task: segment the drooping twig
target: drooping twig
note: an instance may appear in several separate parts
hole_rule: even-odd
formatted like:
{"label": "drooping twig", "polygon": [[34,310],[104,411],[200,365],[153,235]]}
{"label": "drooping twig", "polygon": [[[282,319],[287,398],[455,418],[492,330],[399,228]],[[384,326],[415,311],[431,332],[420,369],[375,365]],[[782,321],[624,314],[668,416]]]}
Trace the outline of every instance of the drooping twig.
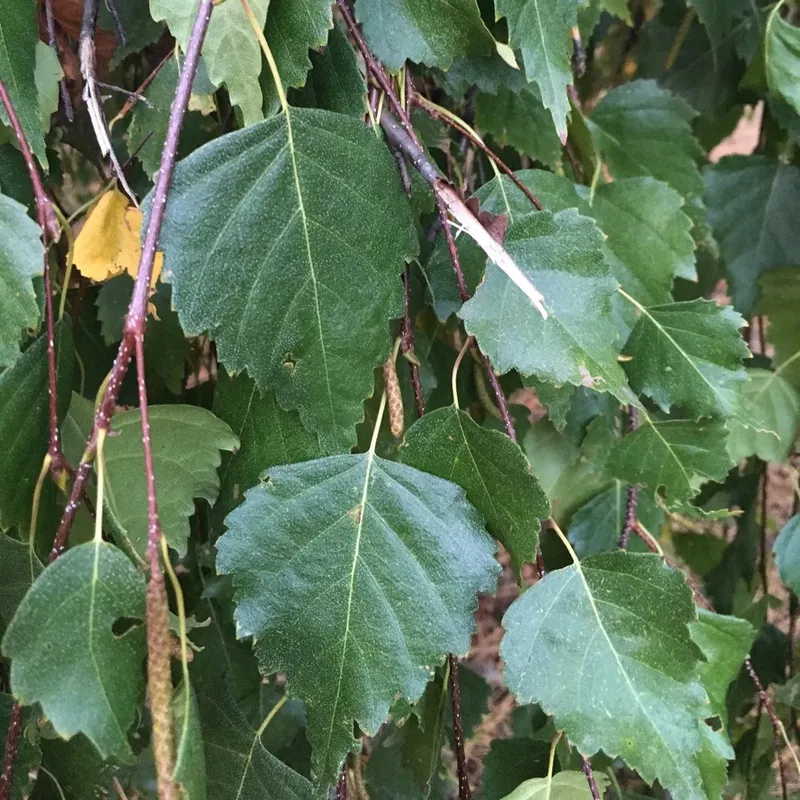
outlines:
{"label": "drooping twig", "polygon": [[51,459],[51,471],[56,482],[62,485],[66,477],[66,461],[61,450],[58,419],[56,361],[51,275],[48,251],[49,244],[57,239],[60,233],[60,226],[50,201],[45,191],[33,156],[4,83],[0,79],[0,100],[4,107],[19,145],[30,179],[34,195],[38,222],[41,229],[44,249],[43,264],[48,367],[49,431],[49,440],[48,453]]}
{"label": "drooping twig", "polygon": [[11,710],[4,748],[3,770],[0,774],[0,800],[10,800],[22,726],[23,714],[23,708],[21,704],[14,702]]}
{"label": "drooping twig", "polygon": [[593,800],[600,800],[600,795],[594,775],[590,761],[585,756],[581,756],[582,760],[582,768],[586,776]]}
{"label": "drooping twig", "polygon": [[[48,43],[53,50],[58,54],[58,47],[55,30],[55,23],[52,6],[52,0],[45,0],[45,14],[48,33]],[[72,102],[66,82],[66,78],[62,77],[59,82],[59,87],[65,114],[68,120],[72,122],[74,118],[74,110]]]}
{"label": "drooping twig", "polygon": [[386,73],[379,61],[375,58],[360,31],[346,0],[336,0],[337,6],[348,29],[355,43],[365,62],[368,71],[373,77],[385,94],[407,133],[418,146],[419,141],[411,125],[409,116],[396,94]]}
{"label": "drooping twig", "polygon": [[[469,300],[471,295],[466,285],[458,251],[447,216],[447,208],[437,195],[436,199],[443,232],[451,262],[455,273],[457,284],[462,302]],[[507,402],[494,370],[487,356],[481,352],[481,358],[495,397],[507,434],[512,441],[517,442],[516,431],[510,416]]]}
{"label": "drooping twig", "polygon": [[[629,543],[631,532],[635,529],[638,498],[638,486],[630,483],[627,490],[626,509],[618,545],[620,549],[626,550]],[[638,414],[635,406],[629,406],[628,412],[629,416],[629,432],[633,432],[636,429],[638,421]]]}
{"label": "drooping twig", "polygon": [[764,462],[760,490],[760,509],[759,532],[760,538],[759,571],[763,593],[766,597],[769,588],[768,581],[767,558],[768,560],[767,535],[768,513],[767,505],[768,501],[768,466]]}
{"label": "drooping twig", "polygon": [[784,735],[781,724],[774,709],[771,698],[764,688],[754,668],[749,655],[745,660],[744,664],[745,668],[756,687],[761,704],[767,712],[772,726],[781,784],[782,796],[782,800],[787,800],[788,796],[785,768],[779,747],[783,743]]}
{"label": "drooping twig", "polygon": [[534,206],[539,211],[543,210],[543,206],[530,189],[518,177],[508,165],[484,143],[482,139],[473,135],[473,133],[464,127],[456,120],[450,116],[442,113],[437,107],[421,94],[415,91],[411,95],[412,101],[432,117],[443,122],[461,133],[501,169]]}
{"label": "drooping twig", "polygon": [[345,763],[343,767],[338,780],[336,794],[336,800],[348,800],[347,783],[347,767]]}
{"label": "drooping twig", "polygon": [[[0,98],[18,142],[30,179],[34,195],[38,222],[41,229],[44,252],[43,265],[48,368],[48,415],[49,429],[47,457],[45,464],[49,464],[50,473],[57,484],[65,487],[69,469],[61,448],[58,418],[58,400],[54,324],[51,277],[48,249],[50,242],[56,239],[60,229],[54,210],[46,194],[34,159],[17,114],[4,83],[0,79]],[[23,710],[19,703],[13,702],[4,750],[3,771],[0,775],[0,800],[9,800],[18,750]],[[46,474],[45,466],[41,478]]]}
{"label": "drooping twig", "polygon": [[138,208],[136,197],[127,181],[112,144],[108,126],[101,104],[97,75],[95,36],[98,11],[98,0],[84,0],[82,23],[79,42],[79,50],[82,76],[84,81],[84,91],[83,96],[86,103],[95,136],[102,155],[108,156],[120,185],[134,205]]}
{"label": "drooping twig", "polygon": [[450,653],[449,658],[449,681],[452,715],[453,721],[458,780],[458,800],[471,800],[472,796],[471,790],[469,785],[464,743],[463,728],[461,714],[460,688],[457,657]]}
{"label": "drooping twig", "polygon": [[96,450],[98,430],[103,429],[108,431],[119,391],[133,355],[136,330],[144,330],[149,289],[157,244],[164,218],[176,157],[178,142],[191,91],[191,87],[197,67],[202,42],[209,22],[214,0],[202,0],[190,38],[184,64],[170,117],[165,145],[155,187],[154,196],[131,302],[127,313],[123,336],[107,385],[93,421],[92,430],[80,463],[76,471],[71,494],[62,516],[53,546],[53,552],[57,553],[64,549],[80,498],[91,470]]}
{"label": "drooping twig", "polygon": [[464,232],[474,240],[487,256],[527,297],[545,320],[549,315],[543,297],[539,291],[517,265],[502,245],[482,223],[462,198],[454,186],[446,179],[441,176],[438,169],[420,147],[388,111],[381,114],[380,123],[390,144],[403,152],[407,159],[429,184],[437,198],[460,225]]}
{"label": "drooping twig", "polygon": [[114,20],[115,25],[120,42],[123,46],[128,44],[127,34],[117,5],[116,0],[106,0],[106,4]]}

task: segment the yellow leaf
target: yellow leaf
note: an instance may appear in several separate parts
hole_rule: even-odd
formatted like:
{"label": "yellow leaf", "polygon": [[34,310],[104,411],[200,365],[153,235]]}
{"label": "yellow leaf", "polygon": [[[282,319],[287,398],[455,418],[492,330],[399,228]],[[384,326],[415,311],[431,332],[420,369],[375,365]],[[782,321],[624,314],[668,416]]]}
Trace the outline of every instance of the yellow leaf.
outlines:
{"label": "yellow leaf", "polygon": [[[126,271],[135,278],[137,274],[141,251],[140,237],[143,218],[141,211],[128,204],[128,200],[118,189],[112,189],[104,194],[92,210],[76,239],[73,260],[75,265],[82,275],[97,282],[103,282]],[[151,280],[151,289],[160,276],[163,263],[163,254],[157,252]]]}

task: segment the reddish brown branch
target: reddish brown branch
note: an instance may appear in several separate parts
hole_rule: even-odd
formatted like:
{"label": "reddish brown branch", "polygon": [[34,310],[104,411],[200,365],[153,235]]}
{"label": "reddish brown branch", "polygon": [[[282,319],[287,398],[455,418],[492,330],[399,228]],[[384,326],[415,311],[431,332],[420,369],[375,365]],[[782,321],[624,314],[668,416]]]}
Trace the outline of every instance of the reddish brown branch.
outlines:
{"label": "reddish brown branch", "polygon": [[582,756],[582,768],[586,776],[593,800],[600,800],[600,795],[590,762],[586,757]]}
{"label": "reddish brown branch", "polygon": [[471,800],[472,795],[468,779],[468,774],[465,753],[461,708],[458,659],[451,653],[448,657],[449,663],[449,682],[454,733],[458,781],[458,800]]}
{"label": "reddish brown branch", "polygon": [[480,139],[475,136],[472,132],[461,125],[455,120],[443,114],[426,98],[414,90],[410,95],[412,101],[432,117],[457,130],[499,167],[535,207],[539,211],[543,210],[543,206],[534,194],[503,160],[496,154]]}
{"label": "reddish brown branch", "polygon": [[61,449],[58,418],[56,361],[51,276],[48,248],[51,242],[57,240],[60,233],[59,223],[50,201],[46,193],[29,145],[23,131],[17,114],[4,83],[0,79],[0,99],[5,109],[21,151],[28,172],[34,195],[38,222],[41,229],[44,250],[43,263],[48,369],[49,431],[48,453],[51,459],[51,473],[58,484],[63,485],[66,478],[66,462]]}
{"label": "reddish brown branch", "polygon": [[767,564],[768,560],[767,535],[768,513],[768,465],[764,462],[760,490],[760,520],[759,535],[760,539],[759,568],[759,572],[762,585],[763,593],[766,597],[769,589]]}
{"label": "reddish brown branch", "polygon": [[[0,98],[18,142],[29,176],[34,194],[38,223],[42,231],[45,307],[48,371],[48,455],[50,459],[50,472],[55,482],[61,486],[65,485],[69,469],[61,448],[58,415],[58,399],[51,275],[48,249],[50,242],[58,238],[59,226],[54,210],[46,194],[29,145],[23,131],[17,114],[4,83],[0,79]],[[4,750],[3,769],[0,779],[0,800],[9,800],[18,751],[23,709],[20,703],[13,702]]]}
{"label": "reddish brown branch", "polygon": [[782,800],[787,800],[788,796],[785,768],[781,754],[780,749],[783,743],[783,737],[781,730],[780,722],[775,711],[771,698],[764,688],[754,668],[749,655],[744,662],[745,668],[756,687],[761,704],[767,712],[772,726],[781,784],[782,796]]}
{"label": "reddish brown branch", "polygon": [[167,136],[155,188],[151,210],[131,302],[127,313],[122,341],[113,365],[110,377],[94,419],[91,433],[74,479],[71,495],[63,513],[51,553],[51,558],[61,552],[66,544],[78,505],[91,469],[96,452],[98,431],[108,431],[122,381],[127,373],[134,351],[136,333],[145,331],[147,301],[157,244],[164,218],[175,163],[178,142],[203,41],[213,5],[213,0],[202,0],[190,39],[183,68],[170,117]]}
{"label": "reddish brown branch", "polygon": [[0,800],[10,800],[21,732],[23,715],[23,708],[21,704],[14,702],[11,710],[4,751],[3,768],[0,778]]}
{"label": "reddish brown branch", "polygon": [[370,50],[359,28],[346,0],[336,0],[338,8],[353,39],[366,64],[368,71],[386,95],[394,111],[397,115],[406,132],[418,146],[419,142],[406,110],[400,101],[383,67]]}

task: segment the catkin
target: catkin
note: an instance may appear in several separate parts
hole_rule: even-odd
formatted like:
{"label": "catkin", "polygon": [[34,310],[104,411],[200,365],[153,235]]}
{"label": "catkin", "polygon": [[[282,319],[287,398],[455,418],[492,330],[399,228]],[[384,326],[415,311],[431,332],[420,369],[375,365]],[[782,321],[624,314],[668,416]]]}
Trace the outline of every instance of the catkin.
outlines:
{"label": "catkin", "polygon": [[400,438],[404,430],[404,417],[402,397],[398,377],[394,360],[390,357],[383,366],[383,374],[387,394],[390,428],[392,435],[396,438]]}

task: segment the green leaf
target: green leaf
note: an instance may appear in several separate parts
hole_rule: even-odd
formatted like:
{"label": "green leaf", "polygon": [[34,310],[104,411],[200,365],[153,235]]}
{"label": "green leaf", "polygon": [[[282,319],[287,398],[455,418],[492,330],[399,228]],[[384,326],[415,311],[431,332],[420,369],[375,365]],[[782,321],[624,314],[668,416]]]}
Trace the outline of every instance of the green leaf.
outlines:
{"label": "green leaf", "polygon": [[[569,526],[568,537],[580,558],[618,549],[624,521],[627,503],[628,485],[617,479],[611,488],[592,498],[573,516]],[[658,530],[664,519],[663,512],[649,495],[643,493],[638,496],[636,518],[650,533],[657,535]],[[648,550],[646,546],[635,534],[631,538],[628,550],[632,552]]]}
{"label": "green leaf", "polygon": [[[48,440],[47,345],[46,336],[42,336],[30,345],[12,367],[0,373],[0,528],[7,530],[16,524],[27,534],[34,488],[48,447]],[[66,413],[71,388],[74,357],[72,338],[68,324],[59,324],[56,328],[58,402],[60,418]]]}
{"label": "green leaf", "polygon": [[364,35],[373,52],[393,72],[400,70],[406,60],[447,70],[455,59],[465,56],[490,56],[494,50],[494,41],[482,20],[476,0],[357,0],[355,9],[358,21],[362,24]]}
{"label": "green leaf", "polygon": [[780,12],[784,3],[778,3],[768,16],[764,37],[764,60],[767,84],[771,92],[784,98],[800,114],[800,29],[782,17]]}
{"label": "green leaf", "polygon": [[705,27],[715,55],[728,38],[740,13],[745,10],[748,0],[688,0],[688,4],[694,8],[699,19]]}
{"label": "green leaf", "polygon": [[[150,406],[149,411],[159,514],[163,532],[170,546],[181,555],[186,554],[186,543],[190,533],[189,519],[195,511],[194,498],[202,498],[213,504],[217,497],[220,481],[217,471],[221,461],[220,450],[236,450],[239,441],[227,424],[202,407],[185,405]],[[135,409],[114,414],[111,434],[104,443],[106,515],[121,538],[134,552],[143,557],[147,549],[148,527],[140,410]],[[92,403],[74,394],[69,416],[63,432],[65,453],[76,463],[91,428]]]}
{"label": "green leaf", "polygon": [[0,280],[4,288],[0,295],[0,367],[7,367],[13,364],[20,355],[19,343],[25,330],[36,327],[39,319],[39,308],[32,280],[43,273],[43,250],[40,227],[28,217],[26,208],[11,198],[0,195]]}
{"label": "green leaf", "polygon": [[780,374],[762,369],[750,368],[748,372],[749,379],[740,386],[740,414],[728,421],[729,436],[727,446],[731,458],[737,462],[754,455],[766,462],[780,462],[789,457],[800,422],[800,394]]}
{"label": "green leaf", "polygon": [[673,281],[676,276],[696,281],[694,241],[691,235],[692,222],[682,209],[684,204],[679,194],[664,183],[649,177],[621,179],[598,187],[587,213],[594,217],[598,225],[606,236],[606,252],[612,272],[624,290],[645,305],[670,302]]}
{"label": "green leaf", "polygon": [[482,514],[490,531],[510,553],[516,570],[520,570],[523,563],[535,560],[540,524],[550,513],[547,498],[530,470],[527,460],[517,444],[513,442],[503,433],[482,428],[469,415],[452,406],[430,412],[418,420],[408,431],[401,451],[403,462],[417,469],[454,482],[465,490],[467,498]]}
{"label": "green leaf", "polygon": [[572,82],[570,30],[577,25],[577,3],[573,0],[496,0],[496,17],[506,17],[509,31],[509,43],[513,48],[521,50],[527,78],[538,85],[544,106],[550,110],[558,133],[562,140],[566,140],[569,105],[566,89]]}
{"label": "green leaf", "polygon": [[528,736],[509,739],[495,739],[491,744],[490,750],[483,760],[481,782],[483,800],[500,800],[513,791],[526,780],[547,774],[550,744],[532,739]]}
{"label": "green leaf", "polygon": [[[526,781],[510,794],[502,800],[590,800],[593,795],[584,772],[562,771],[553,776],[542,778],[534,778]],[[602,797],[610,782],[606,776],[600,773],[595,773],[595,780],[599,794]]]}
{"label": "green leaf", "polygon": [[[486,276],[471,300],[464,304],[460,313],[468,332],[473,335],[500,374],[515,368],[524,375],[533,374],[555,384],[570,383],[609,392],[624,402],[637,402],[627,385],[623,371],[617,361],[617,331],[611,315],[611,300],[617,286],[603,258],[601,233],[593,221],[570,209],[553,214],[543,211],[511,224],[505,239],[505,247],[521,269],[543,295],[549,315],[546,320],[511,280],[491,262],[487,265]],[[586,308],[592,308],[593,318],[591,327],[586,324]]]}
{"label": "green leaf", "polygon": [[[250,125],[262,119],[262,93],[258,79],[262,66],[262,53],[255,34],[240,2],[219,3],[214,11],[201,49],[211,82],[217,86],[224,84],[228,90],[231,104],[240,107],[245,125]],[[181,49],[185,52],[200,0],[150,0],[150,11],[155,22],[166,21]],[[263,27],[267,17],[268,0],[248,0],[259,25]]]}
{"label": "green leaf", "polygon": [[41,41],[37,41],[35,79],[39,101],[39,108],[42,132],[50,131],[52,115],[57,112],[59,105],[59,82],[64,76],[57,53],[53,48]]}
{"label": "green leaf", "polygon": [[[166,138],[172,102],[177,89],[180,71],[176,58],[170,58],[161,68],[144,93],[148,103],[138,102],[133,109],[127,138],[131,149],[136,148],[136,156],[149,176],[153,177],[160,167],[162,152]],[[202,58],[193,82],[192,96],[203,96],[212,95],[215,89],[209,80]],[[193,137],[187,136],[189,125],[193,120],[202,119],[201,115],[190,111],[185,119],[183,131],[179,142],[178,157],[185,157],[190,151],[188,144],[194,145]]]}
{"label": "green leaf", "polygon": [[756,281],[761,273],[779,267],[800,263],[800,241],[796,235],[800,221],[800,209],[795,201],[800,191],[800,169],[773,161],[765,156],[727,156],[705,170],[706,191],[705,197],[708,208],[708,220],[712,226],[733,285],[734,306],[744,314],[750,314],[758,296]]}
{"label": "green leaf", "polygon": [[699,666],[699,678],[709,697],[713,713],[720,717],[723,723],[727,723],[726,698],[729,685],[736,677],[755,639],[757,631],[748,621],[737,617],[721,615],[701,608],[698,611],[698,621],[689,623],[690,634],[694,642],[700,647],[707,660]]}
{"label": "green leaf", "polygon": [[589,756],[601,750],[611,758],[620,757],[649,784],[657,780],[675,796],[705,800],[698,757],[703,745],[702,729],[709,710],[707,695],[695,678],[700,652],[689,636],[688,623],[697,619],[691,591],[681,573],[666,566],[657,555],[616,553],[590,557],[548,574],[511,605],[503,621],[506,632],[501,648],[507,684],[521,703],[537,702],[582,754]]}
{"label": "green leaf", "polygon": [[652,492],[658,493],[663,489],[668,506],[691,499],[708,479],[719,481],[726,476],[732,464],[726,450],[724,422],[714,421],[671,420],[656,422],[648,420],[614,446],[608,457],[606,468],[615,478],[648,486]]}
{"label": "green leaf", "polygon": [[312,800],[311,784],[304,778],[290,769],[265,749],[261,741],[262,730],[254,731],[237,707],[226,685],[222,682],[211,686],[201,695],[199,705],[207,770],[207,800],[229,800],[234,797],[240,800]]}
{"label": "green leaf", "polygon": [[141,0],[115,0],[114,6],[120,20],[127,40],[125,44],[120,41],[114,16],[106,3],[98,3],[98,28],[113,33],[117,38],[116,46],[114,50],[111,66],[118,66],[126,56],[139,52],[148,46],[157,42],[163,32],[164,25],[153,20],[148,3]]}
{"label": "green leaf", "polygon": [[15,697],[26,706],[37,701],[60,736],[69,738],[80,732],[88,736],[104,758],[113,755],[123,760],[132,760],[132,753],[127,736],[143,694],[144,684],[141,663],[145,651],[144,632],[139,625],[117,637],[111,627],[121,618],[143,621],[145,614],[145,586],[143,578],[123,553],[107,543],[94,541],[70,549],[41,573],[20,605],[3,639],[3,652],[11,661],[11,686]]}
{"label": "green leaf", "polygon": [[762,291],[762,297],[758,307],[758,312],[769,316],[769,337],[775,348],[775,375],[781,376],[793,386],[796,390],[800,391],[800,318],[796,312],[800,298],[800,269],[793,267],[776,270],[765,275],[759,281]]}
{"label": "green leaf", "polygon": [[[271,0],[268,7],[265,35],[272,51],[284,87],[301,87],[306,81],[307,73],[313,64],[309,59],[309,50],[320,50],[329,38],[328,32],[333,26],[330,0]],[[265,98],[264,107],[269,112],[278,111],[279,100],[272,75],[266,69],[262,77],[262,88]]]}
{"label": "green leaf", "polygon": [[[468,649],[478,591],[492,591],[498,573],[491,542],[460,487],[405,466],[377,458],[372,450],[367,454],[335,456],[302,464],[274,468],[226,520],[229,530],[218,542],[217,571],[234,576],[237,635],[255,637],[262,673],[286,672],[290,691],[308,704],[308,736],[313,749],[313,765],[319,787],[334,783],[346,752],[355,749],[353,721],[367,734],[377,733],[398,693],[413,702],[421,695],[434,667],[448,652],[463,653]],[[302,559],[286,557],[301,552]],[[459,581],[449,579],[456,571]]]}
{"label": "green leaf", "polygon": [[[35,742],[31,741],[30,728],[36,729],[37,709],[29,708],[23,711],[23,729],[20,735],[10,795],[10,800],[26,800],[31,796],[42,755],[37,735]],[[13,696],[0,692],[0,730],[7,731],[9,727],[10,716],[14,701]]]}
{"label": "green leaf", "polygon": [[0,620],[7,626],[11,621],[16,610],[29,588],[44,568],[39,560],[26,543],[21,542],[6,535],[0,535],[0,568],[2,568],[2,582],[0,582]]}
{"label": "green leaf", "polygon": [[612,478],[602,470],[607,454],[613,442],[612,434],[606,421],[602,419],[595,420],[589,425],[584,439],[578,447],[567,434],[559,434],[547,419],[543,419],[532,425],[526,433],[522,445],[534,472],[550,502],[553,516],[559,524],[566,524],[576,510],[594,496],[610,486]]}
{"label": "green leaf", "polygon": [[596,146],[614,179],[649,175],[668,184],[685,198],[702,194],[703,182],[695,160],[702,152],[692,134],[690,123],[696,114],[685,102],[649,80],[637,80],[611,90],[598,102],[587,122]]}
{"label": "green leaf", "polygon": [[633,390],[648,395],[667,413],[674,404],[692,417],[711,416],[729,417],[737,410],[740,385],[748,379],[741,360],[750,357],[749,350],[738,330],[746,324],[744,319],[729,306],[719,306],[715,301],[696,300],[646,308],[637,304],[641,313],[623,350],[630,359],[624,365]]}
{"label": "green leaf", "polygon": [[795,593],[800,593],[800,515],[795,515],[784,525],[775,541],[774,548],[776,563],[781,581]]}
{"label": "green leaf", "polygon": [[345,33],[335,24],[329,35],[327,45],[321,53],[314,51],[310,53],[312,68],[303,90],[290,95],[290,101],[295,105],[320,108],[360,118],[364,115],[366,106],[366,82],[358,63],[355,52],[349,43]]}
{"label": "green leaf", "polygon": [[281,410],[271,392],[261,393],[253,381],[244,374],[233,378],[221,369],[214,399],[213,412],[234,431],[240,442],[239,449],[233,454],[224,453],[220,472],[220,491],[212,513],[216,529],[221,530],[224,517],[243,500],[245,490],[255,485],[264,471],[276,465],[297,463],[322,456],[316,437],[302,427],[297,413]]}
{"label": "green leaf", "polygon": [[[38,35],[37,14],[36,5],[28,0],[11,0],[5,5],[0,24],[0,79],[5,85],[20,122],[24,134],[33,152],[42,165],[47,168],[45,145],[41,122],[39,96],[35,78]],[[4,122],[8,121],[4,111],[0,115]]]}
{"label": "green leaf", "polygon": [[175,689],[173,695],[173,711],[175,726],[175,765],[173,774],[175,782],[179,785],[183,800],[205,800],[207,795],[206,770],[198,704],[192,685],[182,681]]}
{"label": "green leaf", "polygon": [[304,425],[318,434],[325,452],[346,450],[356,442],[355,426],[363,417],[362,401],[373,392],[373,369],[385,359],[389,350],[388,321],[403,314],[403,289],[400,275],[405,261],[418,249],[410,211],[398,179],[396,162],[383,144],[359,120],[319,110],[292,109],[289,117],[283,115],[223,137],[198,150],[176,168],[169,211],[160,240],[173,289],[173,304],[188,335],[210,331],[216,341],[220,359],[231,373],[247,368],[260,387],[273,389],[282,408],[299,410]]}
{"label": "green leaf", "polygon": [[[186,370],[186,361],[190,353],[190,347],[181,328],[177,314],[171,307],[171,286],[160,281],[149,299],[149,305],[155,308],[155,314],[148,319],[147,330],[144,346],[148,388],[152,388],[153,377],[159,379],[172,394],[179,395],[183,388]],[[125,317],[133,291],[133,280],[126,272],[103,283],[98,293],[95,303],[97,307],[97,316],[105,342],[109,345],[122,340]]]}
{"label": "green leaf", "polygon": [[517,92],[501,87],[495,94],[479,93],[475,100],[475,116],[477,128],[490,134],[497,143],[510,146],[550,167],[556,168],[561,162],[562,146],[551,116],[542,103],[538,89],[530,83]]}

